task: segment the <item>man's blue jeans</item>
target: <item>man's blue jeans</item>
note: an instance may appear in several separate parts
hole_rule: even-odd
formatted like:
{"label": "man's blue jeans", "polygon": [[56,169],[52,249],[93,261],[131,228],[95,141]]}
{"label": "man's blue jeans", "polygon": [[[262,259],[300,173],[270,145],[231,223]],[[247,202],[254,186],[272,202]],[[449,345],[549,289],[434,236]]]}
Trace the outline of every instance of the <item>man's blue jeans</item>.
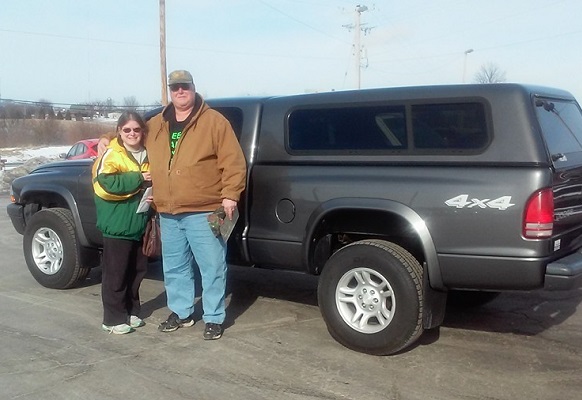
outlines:
{"label": "man's blue jeans", "polygon": [[227,270],[226,259],[226,245],[222,239],[214,236],[208,224],[207,217],[210,212],[186,213],[175,215],[160,213],[160,220],[164,279],[167,298],[167,304],[169,309],[174,312],[182,319],[186,318],[194,312],[195,293],[194,270],[194,262],[198,265],[201,277],[203,312],[203,322],[222,324],[225,318],[225,295]]}

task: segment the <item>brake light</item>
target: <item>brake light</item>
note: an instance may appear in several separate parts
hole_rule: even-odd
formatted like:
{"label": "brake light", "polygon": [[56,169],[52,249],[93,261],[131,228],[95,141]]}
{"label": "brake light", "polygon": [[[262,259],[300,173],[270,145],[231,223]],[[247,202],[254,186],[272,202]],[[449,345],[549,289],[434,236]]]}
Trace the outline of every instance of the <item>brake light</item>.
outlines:
{"label": "brake light", "polygon": [[548,188],[534,193],[529,199],[526,205],[523,227],[523,236],[530,239],[544,238],[552,236],[554,216],[554,202],[552,189]]}

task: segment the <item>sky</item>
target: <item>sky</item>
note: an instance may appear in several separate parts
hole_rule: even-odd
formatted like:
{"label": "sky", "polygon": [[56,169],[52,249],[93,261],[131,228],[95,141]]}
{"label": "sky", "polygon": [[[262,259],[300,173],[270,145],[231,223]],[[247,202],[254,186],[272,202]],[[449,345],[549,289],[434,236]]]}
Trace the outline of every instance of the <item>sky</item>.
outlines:
{"label": "sky", "polygon": [[[257,95],[278,95],[362,88],[471,83],[480,69],[487,65],[495,65],[508,81],[556,87],[567,90],[582,100],[582,0],[375,0],[227,0],[221,1],[165,0],[166,48],[166,70],[187,69],[193,74],[197,89],[206,98]],[[2,0],[0,11],[0,98],[30,101],[46,100],[56,104],[71,104],[110,100],[122,106],[125,98],[134,97],[141,105],[160,104],[162,91],[159,0]],[[360,30],[355,29],[359,19]]]}

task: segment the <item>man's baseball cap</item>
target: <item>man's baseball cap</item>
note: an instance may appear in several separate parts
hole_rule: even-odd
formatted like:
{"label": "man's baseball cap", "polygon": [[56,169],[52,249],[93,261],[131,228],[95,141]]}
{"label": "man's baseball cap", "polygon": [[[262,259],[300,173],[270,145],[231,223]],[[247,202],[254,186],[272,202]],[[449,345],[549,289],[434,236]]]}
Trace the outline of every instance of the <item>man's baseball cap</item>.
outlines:
{"label": "man's baseball cap", "polygon": [[170,73],[168,79],[168,85],[179,84],[193,84],[193,80],[192,76],[188,71],[184,70],[177,70]]}

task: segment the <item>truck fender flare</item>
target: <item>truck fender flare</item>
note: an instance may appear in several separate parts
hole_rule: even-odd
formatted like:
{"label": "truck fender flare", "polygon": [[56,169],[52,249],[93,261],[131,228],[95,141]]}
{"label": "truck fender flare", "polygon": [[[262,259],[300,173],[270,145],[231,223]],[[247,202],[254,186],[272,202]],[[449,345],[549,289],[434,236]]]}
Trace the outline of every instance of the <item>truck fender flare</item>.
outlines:
{"label": "truck fender flare", "polygon": [[25,199],[35,192],[52,193],[62,197],[67,204],[67,208],[71,211],[74,221],[80,246],[89,246],[89,243],[82,226],[81,219],[78,210],[77,203],[73,195],[69,191],[64,189],[60,186],[55,185],[37,184],[32,185],[27,185],[23,187],[20,196],[21,199]]}
{"label": "truck fender flare", "polygon": [[309,218],[307,225],[306,233],[303,244],[304,252],[303,256],[305,265],[309,265],[308,262],[309,256],[308,245],[315,234],[315,229],[328,214],[333,211],[344,210],[371,210],[398,215],[410,224],[416,232],[422,245],[424,253],[431,287],[435,289],[445,290],[443,282],[436,250],[432,237],[423,219],[415,211],[401,203],[383,199],[367,198],[337,198],[325,202],[319,205],[312,213]]}

